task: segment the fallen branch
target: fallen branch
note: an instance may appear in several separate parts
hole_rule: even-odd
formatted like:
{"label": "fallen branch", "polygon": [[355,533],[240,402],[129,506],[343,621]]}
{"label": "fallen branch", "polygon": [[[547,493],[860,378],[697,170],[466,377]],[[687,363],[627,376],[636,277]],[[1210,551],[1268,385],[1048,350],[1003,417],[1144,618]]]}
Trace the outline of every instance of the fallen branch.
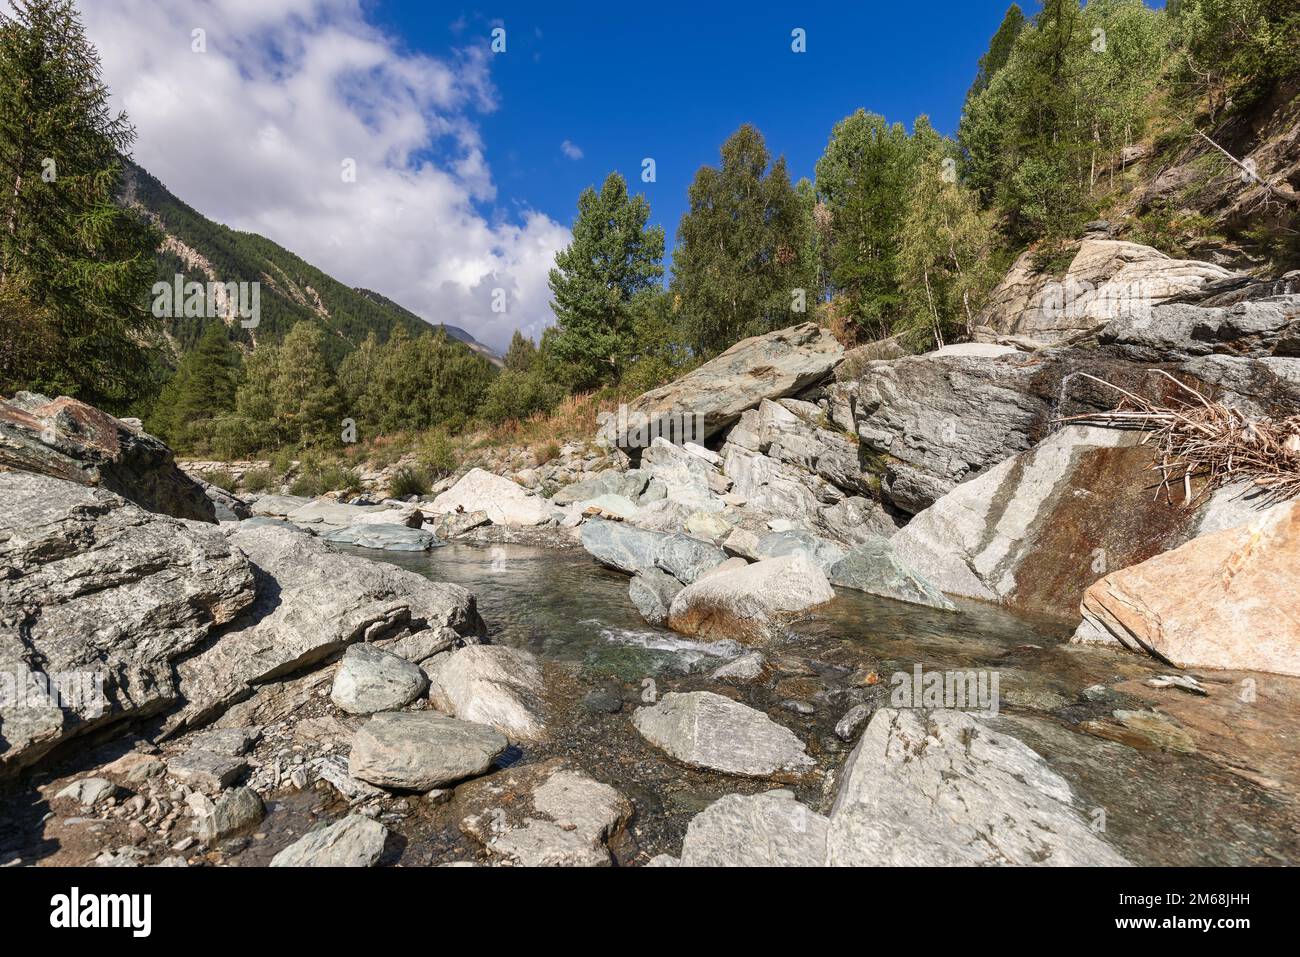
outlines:
{"label": "fallen branch", "polygon": [[[1174,485],[1182,486],[1184,507],[1193,507],[1215,489],[1232,483],[1249,482],[1274,500],[1286,500],[1300,495],[1300,414],[1276,420],[1268,417],[1252,419],[1235,409],[1209,399],[1162,370],[1154,370],[1176,384],[1189,398],[1175,398],[1172,405],[1163,406],[1085,372],[1079,375],[1119,392],[1123,398],[1114,410],[1061,418],[1057,422],[1136,429],[1147,432],[1141,443],[1155,445],[1154,470],[1162,476],[1156,495],[1163,491],[1172,503]],[[1199,493],[1193,495],[1193,479],[1203,481]]]}

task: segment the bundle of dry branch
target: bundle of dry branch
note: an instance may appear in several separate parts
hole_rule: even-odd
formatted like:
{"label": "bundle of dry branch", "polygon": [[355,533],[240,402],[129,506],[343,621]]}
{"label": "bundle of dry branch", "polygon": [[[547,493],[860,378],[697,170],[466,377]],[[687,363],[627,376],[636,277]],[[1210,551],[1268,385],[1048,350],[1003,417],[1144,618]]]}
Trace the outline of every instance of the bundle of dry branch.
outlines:
{"label": "bundle of dry branch", "polygon": [[[1143,430],[1148,433],[1141,442],[1155,446],[1154,470],[1162,476],[1156,495],[1164,492],[1171,502],[1173,486],[1182,486],[1184,506],[1191,507],[1221,485],[1244,481],[1263,489],[1268,497],[1283,500],[1300,495],[1300,414],[1276,420],[1269,418],[1251,419],[1237,410],[1211,400],[1162,370],[1153,370],[1174,382],[1187,397],[1175,399],[1171,406],[1164,407],[1087,373],[1080,374],[1120,393],[1124,397],[1113,411],[1073,416],[1059,421]],[[1193,480],[1204,480],[1198,493],[1193,495]]]}

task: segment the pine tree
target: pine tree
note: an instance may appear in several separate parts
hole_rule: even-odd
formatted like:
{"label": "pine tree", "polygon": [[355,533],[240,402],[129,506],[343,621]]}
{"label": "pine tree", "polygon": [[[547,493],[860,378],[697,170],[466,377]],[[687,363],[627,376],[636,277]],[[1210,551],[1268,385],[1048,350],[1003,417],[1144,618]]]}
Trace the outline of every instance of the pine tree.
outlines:
{"label": "pine tree", "polygon": [[[240,444],[245,449],[269,450],[288,446],[323,447],[339,440],[342,430],[343,406],[334,371],[325,356],[322,331],[313,323],[301,320],[279,345],[260,345],[245,361],[245,378],[236,395],[236,413],[228,430],[223,430],[223,442]],[[242,440],[231,433],[242,433]]]}
{"label": "pine tree", "polygon": [[814,284],[814,264],[806,260],[807,238],[800,200],[790,181],[784,158],[772,162],[761,133],[749,124],[741,126],[722,146],[720,167],[701,167],[688,190],[689,206],[679,225],[672,289],[679,302],[683,332],[696,355],[706,358],[721,352],[742,338],[792,325],[808,317],[794,309],[801,289],[807,302]]}
{"label": "pine tree", "polygon": [[239,353],[230,342],[227,328],[222,320],[208,320],[197,346],[182,358],[174,375],[161,390],[148,423],[150,430],[164,438],[176,449],[206,453],[210,451],[217,420],[233,411],[241,373]]}
{"label": "pine tree", "polygon": [[550,271],[549,280],[558,327],[553,346],[558,358],[575,366],[578,387],[588,387],[616,378],[632,349],[629,304],[636,294],[656,283],[663,275],[664,234],[662,227],[645,228],[650,210],[644,195],[629,196],[624,178],[612,172],[598,191],[589,187],[580,196],[571,245],[556,254],[556,267]]}
{"label": "pine tree", "polygon": [[1018,4],[1012,3],[1006,12],[998,29],[990,40],[989,49],[979,60],[977,76],[967,95],[967,101],[985,90],[995,75],[1005,66],[1009,59],[1016,40],[1026,24],[1026,17]]}
{"label": "pine tree", "polygon": [[1,302],[22,302],[29,332],[45,340],[46,349],[7,343],[0,359],[0,386],[8,390],[16,382],[42,391],[66,393],[119,410],[145,385],[148,356],[143,342],[157,326],[146,307],[154,268],[152,257],[158,238],[141,216],[116,204],[123,159],[135,136],[125,114],[112,115],[97,53],[88,41],[73,0],[10,0],[11,14],[0,14],[0,274]]}
{"label": "pine tree", "polygon": [[507,370],[518,372],[529,372],[537,358],[537,348],[533,341],[522,334],[519,330],[515,330],[504,359],[504,365]]}
{"label": "pine tree", "polygon": [[830,278],[834,292],[843,295],[853,319],[880,337],[886,336],[899,302],[897,261],[901,214],[900,197],[911,177],[912,159],[909,139],[902,124],[888,124],[882,116],[859,110],[835,125],[824,153],[816,165],[817,192],[823,199],[831,215]]}

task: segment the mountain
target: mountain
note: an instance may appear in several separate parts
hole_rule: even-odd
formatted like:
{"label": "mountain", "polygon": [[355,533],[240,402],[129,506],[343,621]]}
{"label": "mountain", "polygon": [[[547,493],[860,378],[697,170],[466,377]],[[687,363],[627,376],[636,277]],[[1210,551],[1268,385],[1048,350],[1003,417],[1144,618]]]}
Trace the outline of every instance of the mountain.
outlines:
{"label": "mountain", "polygon": [[[257,328],[245,329],[237,322],[231,325],[231,338],[245,348],[255,348],[258,341],[279,341],[298,320],[314,321],[324,327],[331,358],[337,361],[373,332],[382,343],[399,327],[413,335],[441,326],[449,337],[500,366],[501,357],[456,326],[433,324],[375,291],[347,286],[278,244],[258,234],[238,231],[210,220],[175,196],[154,176],[128,160],[124,178],[123,201],[143,209],[163,232],[163,241],[156,256],[159,281],[172,283],[179,273],[186,282],[260,282],[260,316]],[[171,318],[163,323],[170,342],[177,355],[194,346],[200,336],[202,324],[186,318]]]}

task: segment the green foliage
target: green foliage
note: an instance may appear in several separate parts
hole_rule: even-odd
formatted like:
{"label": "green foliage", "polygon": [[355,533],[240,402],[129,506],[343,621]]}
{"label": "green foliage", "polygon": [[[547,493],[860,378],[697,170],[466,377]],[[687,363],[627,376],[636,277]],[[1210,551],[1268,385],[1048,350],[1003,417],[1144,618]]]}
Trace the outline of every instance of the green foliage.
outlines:
{"label": "green foliage", "polygon": [[743,338],[788,326],[807,317],[792,310],[798,288],[810,293],[814,286],[816,266],[805,258],[809,242],[803,232],[807,220],[782,158],[772,162],[761,133],[749,124],[741,126],[723,145],[721,166],[700,168],[688,191],[689,206],[678,228],[678,245],[674,254],[672,292],[679,298],[681,326],[688,345],[703,359],[717,354]]}
{"label": "green foliage", "polygon": [[352,470],[333,462],[322,462],[308,458],[301,463],[299,473],[289,487],[289,494],[299,496],[316,497],[331,491],[343,491],[353,494],[359,493],[363,487],[358,475]]}
{"label": "green foliage", "polygon": [[424,437],[417,451],[418,458],[421,466],[433,479],[440,479],[456,473],[460,463],[455,445],[448,434],[441,430],[433,430]]}
{"label": "green foliage", "polygon": [[549,411],[563,398],[567,391],[564,386],[549,377],[543,364],[539,362],[527,372],[504,369],[491,384],[479,408],[479,415],[487,422],[496,424],[513,419],[525,419],[532,415]]}
{"label": "green foliage", "polygon": [[1300,70],[1300,10],[1293,0],[1181,0],[1174,14],[1180,45],[1181,78],[1195,93],[1206,97],[1212,122],[1231,100],[1239,106],[1254,100],[1269,90],[1276,81]]}
{"label": "green foliage", "polygon": [[204,323],[204,332],[196,347],[183,357],[173,377],[164,385],[153,408],[153,413],[145,418],[149,431],[163,438],[175,449],[191,453],[206,454],[213,451],[219,420],[233,411],[241,372],[241,361],[238,351],[231,345],[224,322],[215,318]]}
{"label": "green foliage", "polygon": [[217,440],[230,455],[288,446],[327,447],[339,441],[342,427],[342,401],[323,347],[324,334],[316,325],[304,321],[295,326],[281,345],[262,345],[245,360],[245,382],[237,389],[235,414],[219,423]]}
{"label": "green foliage", "polygon": [[203,473],[202,478],[211,485],[230,493],[235,492],[239,485],[238,478],[231,472],[222,468]]}
{"label": "green foliage", "polygon": [[510,371],[526,373],[531,369],[537,358],[538,350],[533,340],[524,336],[519,330],[515,330],[506,354],[504,358],[504,367]]}
{"label": "green foliage", "polygon": [[0,14],[0,308],[4,308],[4,333],[0,340],[0,392],[29,388],[54,394],[65,393],[119,412],[150,386],[149,343],[157,325],[145,307],[158,235],[139,214],[115,203],[121,175],[121,156],[132,144],[134,132],[124,113],[112,114],[96,51],[88,40],[72,0],[10,0],[11,14]]}
{"label": "green foliage", "polygon": [[967,101],[985,90],[993,78],[1008,62],[1016,39],[1024,28],[1027,20],[1018,4],[1012,3],[1005,13],[1003,20],[990,42],[989,49],[979,60],[976,79],[968,93]]}
{"label": "green foliage", "polygon": [[441,329],[425,332],[413,338],[400,329],[382,346],[372,337],[344,359],[338,370],[344,405],[349,415],[357,421],[362,434],[371,435],[441,427],[453,432],[460,430],[477,410],[494,377],[491,363],[451,339]]}
{"label": "green foliage", "polygon": [[431,480],[428,472],[423,469],[403,468],[396,472],[390,482],[389,497],[396,499],[404,499],[412,495],[422,496],[429,494],[431,487]]}
{"label": "green foliage", "polygon": [[650,209],[643,195],[629,197],[626,182],[618,173],[610,173],[599,192],[589,187],[580,196],[571,244],[556,255],[556,267],[550,271],[549,282],[559,329],[551,345],[557,358],[577,368],[577,386],[584,389],[617,378],[632,347],[629,304],[635,295],[655,284],[663,275],[664,234],[661,227],[645,228]]}
{"label": "green foliage", "polygon": [[685,337],[680,327],[679,317],[673,310],[673,297],[663,290],[651,289],[639,294],[632,303],[632,336],[636,349],[619,383],[621,391],[630,395],[638,395],[683,375],[692,367],[694,359],[684,343]]}
{"label": "green foliage", "polygon": [[817,188],[831,215],[830,278],[833,290],[844,298],[850,318],[880,336],[885,335],[900,302],[898,263],[902,210],[899,198],[913,177],[914,158],[907,132],[901,124],[888,124],[882,116],[860,110],[836,124],[824,153],[816,165]]}
{"label": "green foliage", "polygon": [[243,489],[247,492],[257,494],[266,492],[278,483],[275,476],[270,469],[265,468],[251,469],[244,473],[241,484]]}

